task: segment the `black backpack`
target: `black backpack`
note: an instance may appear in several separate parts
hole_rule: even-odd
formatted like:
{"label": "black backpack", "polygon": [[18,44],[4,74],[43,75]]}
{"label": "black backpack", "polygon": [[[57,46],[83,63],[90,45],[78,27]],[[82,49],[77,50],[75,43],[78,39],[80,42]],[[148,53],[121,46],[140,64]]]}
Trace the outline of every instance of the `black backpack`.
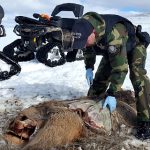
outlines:
{"label": "black backpack", "polygon": [[125,25],[128,31],[128,36],[129,34],[128,40],[126,46],[127,52],[131,51],[135,46],[135,33],[134,24],[133,26],[132,22],[125,18],[121,16],[112,14],[107,14],[103,15],[105,14],[102,15],[100,14],[103,19],[105,20],[106,26],[104,41],[104,42],[108,40],[106,40],[108,34],[110,33],[113,27],[116,23],[121,23]]}

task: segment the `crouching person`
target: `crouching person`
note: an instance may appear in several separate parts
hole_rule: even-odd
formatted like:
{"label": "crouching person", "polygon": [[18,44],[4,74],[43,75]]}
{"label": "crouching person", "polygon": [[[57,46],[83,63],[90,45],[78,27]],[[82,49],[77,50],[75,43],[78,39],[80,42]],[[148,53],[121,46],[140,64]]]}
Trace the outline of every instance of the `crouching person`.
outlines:
{"label": "crouching person", "polygon": [[[140,139],[145,139],[150,138],[150,81],[146,74],[145,66],[146,54],[146,49],[150,41],[149,34],[145,32],[141,32],[139,25],[136,31],[134,25],[127,19],[117,15],[101,15],[94,12],[88,12],[75,24],[72,31],[74,39],[73,49],[83,49],[84,53],[85,66],[86,70],[86,76],[88,83],[90,86],[88,93],[88,96],[93,97],[101,97],[104,92],[105,94],[105,101],[103,105],[104,109],[107,105],[112,113],[116,108],[117,102],[115,96],[116,92],[120,91],[124,81],[129,67],[130,71],[130,78],[134,88],[135,92],[136,103],[137,113],[137,132],[136,136]],[[93,80],[93,74],[94,66],[96,59],[96,55],[103,55],[102,59],[95,74],[95,78]]]}

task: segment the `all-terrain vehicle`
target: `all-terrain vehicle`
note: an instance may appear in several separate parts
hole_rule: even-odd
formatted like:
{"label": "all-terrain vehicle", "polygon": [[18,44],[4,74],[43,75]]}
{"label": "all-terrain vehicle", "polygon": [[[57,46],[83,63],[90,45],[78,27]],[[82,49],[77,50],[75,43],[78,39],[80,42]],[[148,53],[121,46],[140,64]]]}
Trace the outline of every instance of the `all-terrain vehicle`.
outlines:
{"label": "all-terrain vehicle", "polygon": [[[71,32],[74,24],[83,14],[84,7],[82,5],[71,3],[64,3],[66,4],[57,5],[53,11],[50,17],[46,15],[42,14],[33,14],[34,18],[30,18],[22,16],[18,16],[14,19],[17,23],[17,24],[14,29],[14,31],[17,35],[21,37],[21,39],[18,39],[13,42],[5,47],[3,50],[4,53],[12,59],[16,61],[25,61],[33,59],[36,57],[38,61],[48,66],[53,67],[64,64],[67,60],[67,62],[74,61],[78,59],[83,59],[82,50],[76,50],[71,48],[72,40]],[[76,18],[64,18],[59,16],[58,14],[63,11],[72,11],[75,17]]]}
{"label": "all-terrain vehicle", "polygon": [[[12,76],[20,72],[21,70],[21,69],[20,65],[16,63],[16,62],[12,60],[8,57],[2,52],[0,50],[0,61],[2,61],[9,65],[10,66],[10,70],[8,71],[2,70],[0,65],[0,81],[8,79]],[[3,25],[1,25],[2,18],[4,17],[4,11],[2,7],[0,5],[0,37],[4,37],[6,35],[5,30]]]}

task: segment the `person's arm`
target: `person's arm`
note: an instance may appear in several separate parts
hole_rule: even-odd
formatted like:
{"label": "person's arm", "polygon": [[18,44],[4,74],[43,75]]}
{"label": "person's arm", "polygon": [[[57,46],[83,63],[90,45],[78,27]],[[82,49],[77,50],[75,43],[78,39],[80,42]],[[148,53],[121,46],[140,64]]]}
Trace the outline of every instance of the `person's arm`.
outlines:
{"label": "person's arm", "polygon": [[[128,36],[127,35],[125,31],[124,36],[121,35],[124,33],[120,33],[115,27],[110,34],[109,37],[109,45],[110,45],[108,49],[108,57],[110,64],[112,68],[110,78],[110,85],[107,91],[107,94],[110,96],[115,96],[115,94],[116,92],[121,90],[121,86],[122,86],[128,71],[128,62],[127,57],[126,44]],[[113,49],[114,47],[115,49],[114,51]],[[112,51],[111,49],[112,48]]]}
{"label": "person's arm", "polygon": [[84,59],[85,67],[87,69],[92,68],[90,69],[94,70],[94,65],[96,61],[96,55],[95,51],[93,47],[88,47],[84,49],[83,50]]}
{"label": "person's arm", "polygon": [[108,95],[115,96],[115,94],[116,92],[121,90],[121,86],[122,86],[128,71],[128,67],[127,60],[126,56],[122,55],[120,52],[114,56],[109,55],[109,58],[110,64],[112,68],[110,78],[110,84],[108,89],[107,92]]}
{"label": "person's arm", "polygon": [[[111,113],[112,112],[116,109],[117,102],[115,96],[116,92],[120,91],[124,81],[127,73],[128,71],[128,64],[127,55],[126,46],[127,36],[125,31],[125,35],[123,34],[122,33],[122,29],[120,33],[115,27],[110,34],[108,38],[109,42],[108,49],[107,48],[108,55],[108,59],[110,63],[111,68],[110,80],[110,84],[108,88],[106,97],[105,101],[103,105],[103,109],[104,108],[108,105]],[[122,26],[121,28],[123,28]],[[119,27],[120,29],[120,26]]]}
{"label": "person's arm", "polygon": [[89,47],[83,50],[83,52],[85,65],[86,73],[86,77],[88,85],[91,86],[93,83],[93,74],[94,66],[96,59],[96,54],[94,49],[92,48],[94,47]]}

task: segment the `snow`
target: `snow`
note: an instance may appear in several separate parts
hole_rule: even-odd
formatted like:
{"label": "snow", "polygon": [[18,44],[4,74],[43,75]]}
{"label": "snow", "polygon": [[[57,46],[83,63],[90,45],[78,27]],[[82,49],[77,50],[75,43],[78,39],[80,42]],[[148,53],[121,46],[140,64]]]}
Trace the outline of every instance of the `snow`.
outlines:
{"label": "snow", "polygon": [[[1,101],[1,103],[5,101],[6,99],[10,99],[12,98],[9,90],[7,94],[6,89],[13,89],[11,92],[16,97],[21,100],[25,106],[43,101],[43,99],[68,99],[83,96],[85,96],[89,88],[85,78],[85,69],[83,60],[64,64],[64,65],[52,68],[46,66],[40,63],[36,60],[31,60],[33,61],[25,62],[20,62],[21,68],[22,68],[21,73],[17,76],[13,76],[11,79],[4,81],[3,80],[0,84],[1,91],[0,89]],[[147,15],[138,16],[140,15],[134,15],[132,16],[128,16],[128,19],[132,20],[132,21],[135,25],[140,24],[142,25],[143,29],[143,31],[148,31],[150,34],[150,21],[146,18],[150,18],[150,15],[146,16]],[[6,27],[6,32],[7,36],[3,38],[0,39],[0,42],[2,46],[3,47],[15,40],[17,38],[18,38],[13,32],[13,27]],[[123,88],[128,89],[133,89],[129,78],[127,74],[126,80],[123,85]],[[148,49],[148,55],[147,59],[146,68],[148,72],[148,75],[150,75],[150,70],[148,67],[148,65],[150,61],[150,56],[149,50],[150,52],[150,46]],[[102,56],[98,56],[96,61],[95,68],[94,72],[95,72],[97,67],[98,67],[101,57]],[[0,61],[0,65],[2,70],[4,69],[2,68],[8,68],[7,64],[6,66],[2,61]],[[33,100],[28,100],[31,99]]]}
{"label": "snow", "polygon": [[[63,100],[68,99],[77,98],[82,96],[86,96],[89,87],[86,81],[85,74],[85,69],[83,60],[64,64],[64,65],[52,68],[46,66],[40,63],[36,59],[28,62],[20,62],[21,67],[22,69],[20,74],[12,77],[8,80],[2,81],[0,83],[0,99],[1,103],[0,108],[0,112],[2,112],[6,109],[15,109],[16,106],[15,101],[18,100],[23,106],[23,108],[27,107],[33,104],[36,104],[43,101],[55,99]],[[126,16],[131,20],[132,20],[135,25],[140,24],[143,26],[143,31],[146,31],[150,33],[150,15],[133,15],[131,16]],[[14,28],[6,26],[6,30],[7,36],[0,39],[1,46],[1,50],[5,46],[13,41],[18,37],[12,32]],[[144,142],[137,140],[133,138],[129,140],[132,145],[142,145],[140,144],[146,145],[147,148],[150,149],[150,142]],[[123,85],[123,89],[133,89],[128,74]],[[146,64],[146,68],[150,78],[150,69],[148,66],[150,63],[150,47],[148,47],[147,54],[148,54]],[[101,59],[101,56],[98,56],[96,61],[94,73],[95,73]],[[2,69],[7,68],[1,60],[0,63],[0,68]],[[7,101],[10,105],[5,105]]]}

